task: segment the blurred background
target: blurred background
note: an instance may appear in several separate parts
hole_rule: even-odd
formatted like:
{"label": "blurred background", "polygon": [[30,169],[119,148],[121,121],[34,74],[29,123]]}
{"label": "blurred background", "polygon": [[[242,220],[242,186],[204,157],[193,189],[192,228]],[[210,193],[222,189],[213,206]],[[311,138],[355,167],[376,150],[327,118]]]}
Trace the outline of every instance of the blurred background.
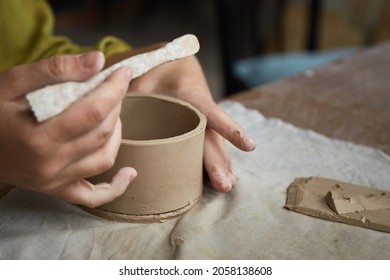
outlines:
{"label": "blurred background", "polygon": [[102,36],[111,35],[119,37],[135,47],[139,47],[162,41],[169,41],[183,34],[192,33],[198,37],[201,45],[201,50],[198,55],[215,99],[219,100],[227,95],[298,73],[353,53],[362,48],[390,40],[390,1],[382,0],[168,0],[49,0],[56,15],[56,34],[68,36],[81,45],[94,45]]}

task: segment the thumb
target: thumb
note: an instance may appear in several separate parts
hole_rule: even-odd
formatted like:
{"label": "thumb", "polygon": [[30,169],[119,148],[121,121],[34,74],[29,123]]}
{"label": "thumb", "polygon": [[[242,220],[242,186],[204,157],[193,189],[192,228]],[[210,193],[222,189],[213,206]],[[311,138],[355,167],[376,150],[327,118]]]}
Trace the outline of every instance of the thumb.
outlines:
{"label": "thumb", "polygon": [[101,52],[93,51],[84,54],[76,55],[61,55],[55,56],[30,64],[20,65],[9,70],[0,75],[0,84],[7,85],[7,89],[2,94],[2,99],[15,99],[25,95],[29,92],[51,84],[59,83],[69,81],[83,81],[89,79],[100,71],[103,67],[105,62],[104,56]]}
{"label": "thumb", "polygon": [[43,60],[37,63],[38,70],[41,70],[40,78],[47,84],[51,84],[60,82],[71,81],[82,81],[90,78],[97,73],[103,68],[105,61],[104,56],[101,52],[97,51],[94,51],[83,54],[77,55],[61,55],[52,57],[46,60]]}

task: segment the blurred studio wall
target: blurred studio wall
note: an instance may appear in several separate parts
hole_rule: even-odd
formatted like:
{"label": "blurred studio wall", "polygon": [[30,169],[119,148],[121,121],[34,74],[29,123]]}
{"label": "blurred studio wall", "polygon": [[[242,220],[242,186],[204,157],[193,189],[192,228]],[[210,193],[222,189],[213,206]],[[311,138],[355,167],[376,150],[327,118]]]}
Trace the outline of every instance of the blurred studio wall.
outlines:
{"label": "blurred studio wall", "polygon": [[255,86],[262,85],[351,54],[357,50],[390,40],[390,1],[381,0],[162,0],[49,0],[56,15],[56,33],[69,36],[77,43],[84,45],[94,44],[101,37],[107,35],[118,36],[136,48],[161,41],[168,41],[186,33],[193,33],[198,36],[201,44],[201,50],[198,55],[215,98],[220,99],[227,95]]}

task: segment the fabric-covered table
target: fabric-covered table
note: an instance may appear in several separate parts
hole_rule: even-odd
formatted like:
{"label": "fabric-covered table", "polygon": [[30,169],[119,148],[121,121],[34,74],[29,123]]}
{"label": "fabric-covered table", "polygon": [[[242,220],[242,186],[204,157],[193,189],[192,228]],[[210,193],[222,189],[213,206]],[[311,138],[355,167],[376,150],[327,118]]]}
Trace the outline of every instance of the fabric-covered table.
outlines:
{"label": "fabric-covered table", "polygon": [[230,193],[217,193],[206,184],[201,202],[183,217],[160,224],[133,224],[112,222],[90,215],[78,207],[44,194],[15,188],[0,200],[0,259],[7,259],[390,259],[390,234],[349,225],[318,219],[293,212],[284,208],[287,186],[297,177],[322,176],[390,191],[390,156],[378,149],[328,138],[310,130],[301,129],[277,119],[263,117],[258,111],[247,109],[239,103],[227,101],[220,105],[249,132],[258,143],[257,149],[250,154],[239,151],[229,144],[234,166],[240,181]]}

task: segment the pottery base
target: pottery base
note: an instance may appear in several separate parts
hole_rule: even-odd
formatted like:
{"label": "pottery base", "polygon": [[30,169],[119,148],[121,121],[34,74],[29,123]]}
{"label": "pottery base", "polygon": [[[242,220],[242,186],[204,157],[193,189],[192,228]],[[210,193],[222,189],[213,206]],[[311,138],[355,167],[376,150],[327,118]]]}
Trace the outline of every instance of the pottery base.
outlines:
{"label": "pottery base", "polygon": [[191,209],[201,200],[201,196],[196,199],[183,207],[168,212],[152,214],[143,215],[139,215],[120,213],[113,212],[96,208],[88,208],[81,205],[81,208],[93,215],[101,217],[110,220],[119,222],[142,223],[154,223],[158,222],[162,223],[167,221],[173,219],[177,218],[183,215]]}

